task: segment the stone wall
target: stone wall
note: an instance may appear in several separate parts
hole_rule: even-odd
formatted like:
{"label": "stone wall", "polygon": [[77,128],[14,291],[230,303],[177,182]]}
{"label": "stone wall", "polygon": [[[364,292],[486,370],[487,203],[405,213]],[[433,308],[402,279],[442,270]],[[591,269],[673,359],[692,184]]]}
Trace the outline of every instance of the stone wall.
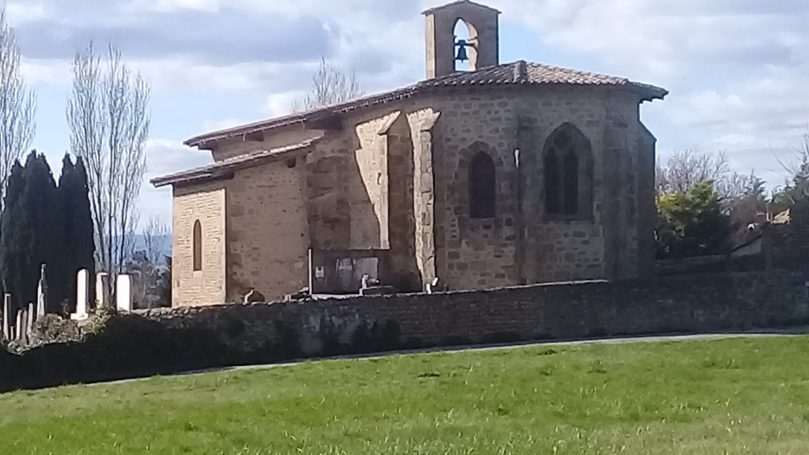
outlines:
{"label": "stone wall", "polygon": [[[434,181],[435,259],[437,275],[454,289],[476,289],[526,283],[602,278],[620,279],[637,277],[651,265],[653,224],[654,139],[639,120],[638,98],[626,93],[588,88],[556,87],[477,91],[446,91],[430,100],[430,105],[441,114],[432,131],[431,146],[435,149],[430,156]],[[592,216],[563,219],[546,215],[544,206],[543,155],[545,141],[558,128],[567,122],[580,130],[590,144],[593,166],[592,179],[580,188],[592,188],[592,206],[584,211]],[[472,157],[479,152],[487,152],[495,162],[497,175],[497,216],[492,219],[476,220],[469,217],[468,167]],[[520,168],[516,166],[515,150],[520,150]]]}
{"label": "stone wall", "polygon": [[236,365],[263,364],[305,357],[366,353],[454,345],[678,333],[703,333],[809,325],[809,293],[805,274],[781,272],[773,273],[718,274],[664,279],[646,282],[588,282],[426,295],[419,294],[266,304],[195,307],[142,311],[132,315],[98,316],[74,342],[47,344],[10,356],[0,344],[0,391],[130,378]]}
{"label": "stone wall", "polygon": [[[652,269],[654,139],[638,118],[638,97],[628,91],[588,87],[528,87],[442,90],[431,97],[396,102],[344,116],[341,129],[335,123],[329,131],[290,127],[276,132],[223,141],[214,151],[217,159],[291,143],[316,135],[324,135],[290,171],[283,162],[239,172],[227,183],[227,287],[225,300],[216,293],[199,298],[196,302],[233,301],[253,287],[272,298],[297,291],[306,281],[306,251],[388,250],[393,283],[403,290],[418,290],[438,276],[449,289],[481,289],[531,283],[591,279],[620,279],[636,277]],[[587,178],[579,187],[593,189],[583,216],[562,219],[545,215],[542,148],[550,135],[563,124],[572,124],[586,137],[592,156],[587,158]],[[496,217],[489,219],[472,219],[469,215],[470,198],[468,174],[471,158],[478,152],[488,152],[496,166]],[[519,148],[521,165],[518,170],[514,154]],[[190,300],[184,298],[174,305],[187,305]],[[188,201],[179,201],[178,207],[189,207]]]}
{"label": "stone wall", "polygon": [[694,333],[788,326],[809,324],[809,292],[804,275],[791,272],[723,274],[667,278],[644,282],[582,282],[427,295],[421,294],[352,298],[299,302],[146,311],[141,314],[170,328],[200,328],[219,334],[229,346],[241,351],[251,351],[265,345],[294,344],[305,355],[321,355],[338,345],[351,346],[359,335],[382,327],[397,338],[397,345],[410,347],[502,341],[545,340],[669,333]]}
{"label": "stone wall", "polygon": [[316,129],[305,129],[301,124],[279,129],[270,134],[266,134],[260,133],[253,136],[248,135],[241,137],[223,140],[215,145],[212,151],[212,158],[217,162],[234,157],[249,153],[286,147],[317,138],[323,135],[324,131]]}
{"label": "stone wall", "polygon": [[[226,301],[226,277],[225,273],[226,237],[226,192],[222,181],[190,188],[178,188],[174,189],[173,210],[173,243],[172,300],[174,306],[199,305],[212,305]],[[193,271],[193,227],[198,220],[201,226],[202,270]]]}
{"label": "stone wall", "polygon": [[790,210],[790,221],[785,224],[771,224],[765,225],[762,235],[762,247],[767,269],[790,268],[809,270],[809,200],[803,200],[794,205]]}
{"label": "stone wall", "polygon": [[793,242],[794,257],[794,266],[805,270],[809,270],[809,199],[804,199],[792,208],[791,213],[791,222]]}
{"label": "stone wall", "polygon": [[351,162],[356,168],[355,175],[359,178],[353,178],[348,181],[349,189],[351,232],[351,249],[390,249],[389,234],[389,181],[387,148],[385,146],[385,137],[379,134],[381,129],[400,113],[395,112],[357,125],[354,130],[359,143]]}
{"label": "stone wall", "polygon": [[298,291],[307,285],[309,236],[307,213],[307,200],[305,156],[297,156],[240,171],[227,184],[228,199],[227,292],[227,301],[235,302],[252,289],[256,289],[269,299],[275,300]]}

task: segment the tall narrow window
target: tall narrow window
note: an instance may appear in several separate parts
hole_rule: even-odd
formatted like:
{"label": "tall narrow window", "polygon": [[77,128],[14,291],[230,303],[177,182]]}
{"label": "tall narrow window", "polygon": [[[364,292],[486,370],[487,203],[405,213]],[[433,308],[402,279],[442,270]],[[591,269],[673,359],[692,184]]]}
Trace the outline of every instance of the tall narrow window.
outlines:
{"label": "tall narrow window", "polygon": [[565,154],[563,171],[564,179],[563,199],[564,214],[569,215],[574,215],[578,213],[579,197],[579,160],[577,154],[571,149]]}
{"label": "tall narrow window", "polygon": [[574,217],[586,217],[591,214],[592,206],[592,160],[590,144],[586,137],[573,124],[564,124],[551,134],[545,145],[544,150],[545,212],[551,215],[562,215]]}
{"label": "tall narrow window", "polygon": [[545,204],[546,212],[550,214],[557,214],[561,213],[561,208],[559,195],[560,187],[559,161],[555,149],[546,151],[544,161]]}
{"label": "tall narrow window", "polygon": [[495,217],[496,211],[496,183],[495,166],[491,157],[486,152],[479,152],[473,159],[470,165],[469,174],[470,204],[470,217],[478,219]]}
{"label": "tall narrow window", "polygon": [[202,231],[201,224],[199,220],[194,222],[193,233],[193,271],[202,271]]}

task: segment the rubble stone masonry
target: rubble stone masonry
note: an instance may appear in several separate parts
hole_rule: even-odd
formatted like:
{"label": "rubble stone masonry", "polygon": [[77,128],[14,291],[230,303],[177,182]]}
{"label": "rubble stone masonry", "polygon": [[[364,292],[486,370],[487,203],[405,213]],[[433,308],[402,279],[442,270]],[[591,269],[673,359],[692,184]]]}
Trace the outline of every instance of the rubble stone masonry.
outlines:
{"label": "rubble stone masonry", "polygon": [[[318,355],[328,351],[327,343],[351,344],[359,329],[368,327],[394,326],[400,346],[429,346],[527,340],[552,340],[668,333],[697,333],[804,325],[809,323],[809,289],[806,284],[807,275],[793,272],[714,274],[673,277],[646,281],[566,283],[427,295],[417,294],[247,305],[229,305],[205,308],[180,308],[169,310],[152,310],[139,314],[162,323],[169,328],[202,328],[216,333],[228,344],[242,351],[250,351],[266,345],[278,345],[283,337],[295,336],[305,355]],[[288,331],[281,334],[278,327],[286,327]]]}

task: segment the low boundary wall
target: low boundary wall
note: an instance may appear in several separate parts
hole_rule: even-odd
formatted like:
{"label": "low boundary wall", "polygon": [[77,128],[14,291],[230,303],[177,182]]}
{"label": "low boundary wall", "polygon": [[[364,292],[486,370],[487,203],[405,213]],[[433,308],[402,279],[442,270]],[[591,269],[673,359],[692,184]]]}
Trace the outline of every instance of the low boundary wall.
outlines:
{"label": "low boundary wall", "polygon": [[0,349],[0,391],[164,374],[213,367],[274,362],[296,358],[385,351],[450,345],[573,339],[654,334],[719,332],[809,325],[809,285],[806,274],[779,272],[764,272],[670,277],[641,282],[592,282],[543,285],[470,292],[357,297],[279,303],[151,310],[110,318],[99,332],[88,335],[78,342],[42,346],[14,356]]}
{"label": "low boundary wall", "polygon": [[400,342],[414,346],[432,346],[450,344],[504,341],[561,339],[660,333],[723,331],[809,324],[809,282],[799,273],[770,272],[670,277],[641,282],[584,282],[529,286],[482,291],[341,298],[311,301],[147,311],[140,314],[170,327],[205,327],[230,338],[229,342],[243,349],[282,341],[279,326],[295,330],[304,354],[313,355],[322,353],[328,341],[350,344],[355,332],[383,325],[396,326]]}

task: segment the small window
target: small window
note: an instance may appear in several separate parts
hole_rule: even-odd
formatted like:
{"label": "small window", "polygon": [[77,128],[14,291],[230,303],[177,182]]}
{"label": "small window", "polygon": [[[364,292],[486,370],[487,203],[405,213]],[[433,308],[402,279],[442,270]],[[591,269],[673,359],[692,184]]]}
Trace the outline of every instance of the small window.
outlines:
{"label": "small window", "polygon": [[474,158],[471,163],[469,171],[470,205],[470,217],[476,219],[495,218],[496,210],[496,183],[495,166],[491,157],[486,152],[480,152]]}
{"label": "small window", "polygon": [[202,271],[202,230],[200,220],[196,220],[193,229],[193,271]]}

